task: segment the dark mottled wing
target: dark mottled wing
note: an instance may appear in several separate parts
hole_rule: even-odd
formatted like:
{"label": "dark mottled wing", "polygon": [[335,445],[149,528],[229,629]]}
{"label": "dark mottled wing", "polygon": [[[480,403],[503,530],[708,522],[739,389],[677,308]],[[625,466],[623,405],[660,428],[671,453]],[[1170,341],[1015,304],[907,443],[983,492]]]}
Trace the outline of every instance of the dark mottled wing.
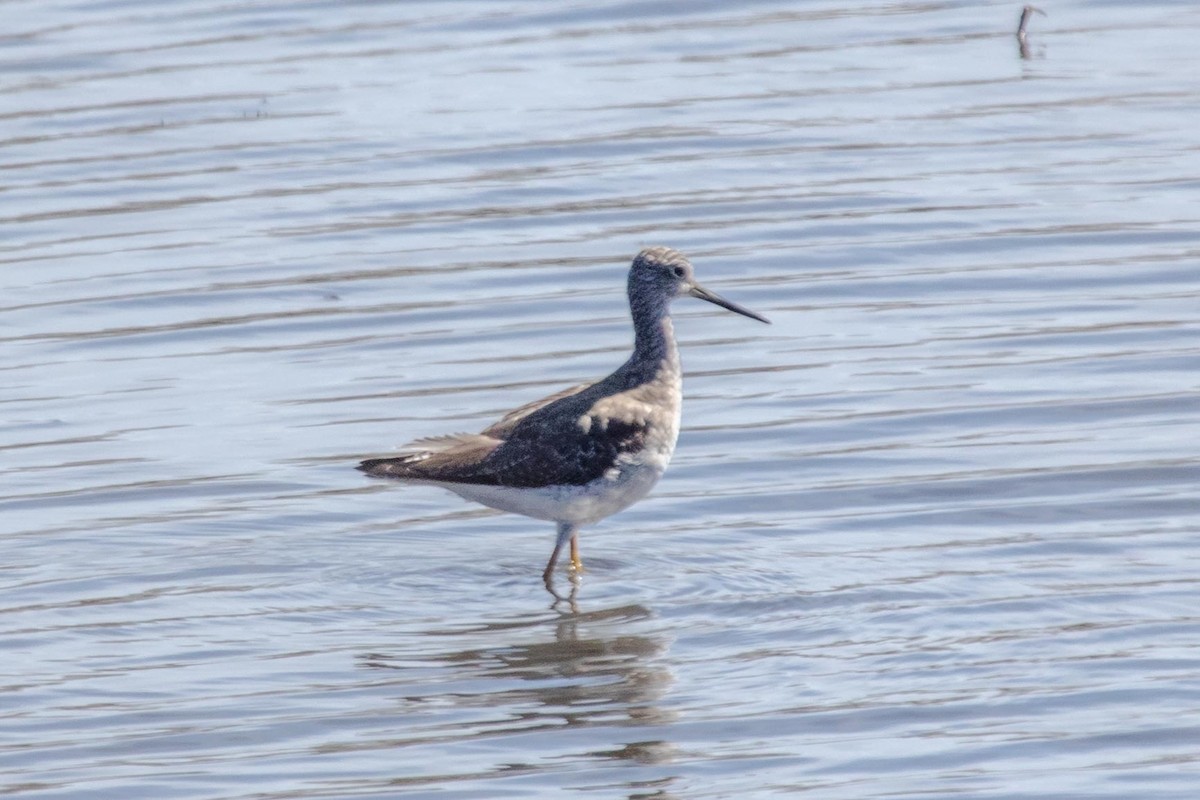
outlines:
{"label": "dark mottled wing", "polygon": [[503,442],[519,422],[531,414],[561,399],[577,394],[591,384],[579,384],[526,404],[508,413],[479,434],[454,434],[418,439],[404,446],[402,454],[394,457],[365,460],[358,465],[358,469],[374,477],[415,480],[449,481],[496,484],[493,475],[474,475],[484,457]]}
{"label": "dark mottled wing", "polygon": [[396,457],[363,461],[358,468],[375,477],[527,488],[536,488],[551,485],[584,485],[603,476],[623,453],[642,448],[646,434],[646,425],[610,418],[606,424],[594,418],[586,431],[577,422],[592,406],[591,397],[564,395],[567,405],[579,407],[538,414],[538,409],[511,423],[508,439],[503,441],[484,434],[464,434],[417,441],[413,445],[427,448]]}
{"label": "dark mottled wing", "polygon": [[479,434],[460,434],[418,440],[407,447],[412,451],[394,458],[364,460],[358,468],[376,477],[528,488],[556,485],[584,485],[603,476],[623,453],[639,449],[645,441],[646,425],[617,419],[599,420],[593,417],[585,427],[578,424],[606,389],[599,384],[581,384],[525,405],[513,411]]}
{"label": "dark mottled wing", "polygon": [[620,455],[641,448],[646,436],[646,425],[611,419],[605,427],[594,423],[586,433],[571,417],[556,415],[545,420],[549,425],[518,424],[507,440],[486,455],[475,470],[475,482],[522,488],[535,488],[550,485],[583,485],[599,478],[615,465]]}

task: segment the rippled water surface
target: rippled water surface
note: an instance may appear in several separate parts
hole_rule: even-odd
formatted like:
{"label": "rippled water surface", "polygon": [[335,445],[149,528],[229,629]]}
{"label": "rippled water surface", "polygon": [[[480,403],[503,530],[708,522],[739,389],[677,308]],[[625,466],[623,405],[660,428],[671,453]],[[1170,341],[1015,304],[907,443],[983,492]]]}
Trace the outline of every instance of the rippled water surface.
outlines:
{"label": "rippled water surface", "polygon": [[[1196,798],[1200,785],[1200,151],[1197,140],[1200,10],[1191,2],[1047,2],[1022,55],[1013,34],[1020,5],[1004,3],[229,3],[6,3],[0,57],[0,795],[37,798],[736,798],[749,797]],[[672,469],[648,500],[584,531],[585,573],[572,601],[554,605],[537,577],[552,543],[552,525],[474,507],[443,491],[368,481],[352,465],[419,436],[480,428],[509,408],[616,367],[631,343],[622,283],[631,255],[650,243],[680,247],[710,287],[772,318],[771,328],[693,301],[675,308],[687,379],[683,430]]]}

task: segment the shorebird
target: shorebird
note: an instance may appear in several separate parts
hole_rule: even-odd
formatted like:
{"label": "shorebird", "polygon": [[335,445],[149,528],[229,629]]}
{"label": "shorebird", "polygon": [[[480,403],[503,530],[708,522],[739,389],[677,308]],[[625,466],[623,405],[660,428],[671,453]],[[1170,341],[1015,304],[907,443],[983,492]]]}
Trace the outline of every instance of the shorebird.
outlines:
{"label": "shorebird", "polygon": [[415,440],[395,457],[363,460],[357,468],[371,476],[439,486],[485,506],[557,523],[555,545],[542,577],[552,594],[552,575],[564,545],[569,541],[571,565],[575,572],[583,570],[579,552],[579,528],[623,510],[646,495],[667,469],[679,432],[682,394],[681,365],[669,310],[671,300],[683,296],[698,298],[767,324],[766,318],[703,288],[695,279],[692,263],[678,251],[665,247],[650,247],[636,254],[628,274],[627,289],[635,336],[633,355],[615,371],[598,382],[574,386],[513,410],[478,434],[455,434]]}

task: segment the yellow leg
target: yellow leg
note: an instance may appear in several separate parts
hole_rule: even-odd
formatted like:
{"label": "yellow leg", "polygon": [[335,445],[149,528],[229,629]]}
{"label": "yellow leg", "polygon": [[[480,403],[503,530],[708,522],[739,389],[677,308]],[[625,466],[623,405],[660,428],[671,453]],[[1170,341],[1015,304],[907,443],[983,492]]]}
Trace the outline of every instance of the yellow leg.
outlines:
{"label": "yellow leg", "polygon": [[580,556],[579,549],[579,539],[578,530],[575,529],[570,540],[570,552],[572,569],[577,573],[582,572],[584,569]]}

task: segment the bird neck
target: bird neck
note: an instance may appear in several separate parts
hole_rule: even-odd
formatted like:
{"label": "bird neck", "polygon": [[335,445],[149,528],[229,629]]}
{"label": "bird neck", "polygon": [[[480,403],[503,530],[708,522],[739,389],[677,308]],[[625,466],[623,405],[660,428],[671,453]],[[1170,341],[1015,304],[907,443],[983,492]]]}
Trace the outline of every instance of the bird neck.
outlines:
{"label": "bird neck", "polygon": [[635,342],[633,360],[644,365],[660,365],[665,362],[677,368],[679,359],[672,323],[666,302],[633,302],[631,306],[635,332]]}

